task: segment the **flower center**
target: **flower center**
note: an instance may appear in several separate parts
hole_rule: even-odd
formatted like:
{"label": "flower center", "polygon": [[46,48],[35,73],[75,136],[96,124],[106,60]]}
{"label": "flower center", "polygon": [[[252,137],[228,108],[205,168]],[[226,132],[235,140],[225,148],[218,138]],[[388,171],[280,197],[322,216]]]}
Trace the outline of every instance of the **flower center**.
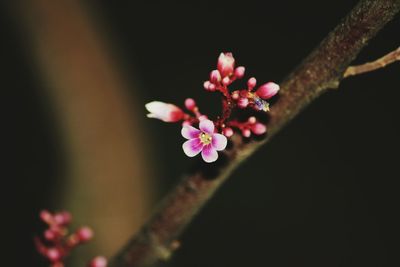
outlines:
{"label": "flower center", "polygon": [[202,132],[199,137],[201,142],[205,145],[207,145],[211,143],[212,141],[212,136],[209,135],[209,134]]}

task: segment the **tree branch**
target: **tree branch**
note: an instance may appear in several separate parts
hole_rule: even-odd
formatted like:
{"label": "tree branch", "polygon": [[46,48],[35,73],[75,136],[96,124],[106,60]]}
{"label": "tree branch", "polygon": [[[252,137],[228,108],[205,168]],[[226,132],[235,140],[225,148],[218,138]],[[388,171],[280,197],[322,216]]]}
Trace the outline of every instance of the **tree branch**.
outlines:
{"label": "tree branch", "polygon": [[159,261],[168,259],[179,244],[176,240],[195,215],[234,170],[260,147],[268,141],[305,107],[322,93],[331,88],[337,88],[344,72],[360,51],[366,44],[400,9],[400,0],[362,0],[321,43],[281,84],[281,92],[278,100],[271,110],[267,137],[261,141],[255,141],[245,144],[237,135],[232,141],[232,148],[226,151],[225,160],[220,159],[217,164],[210,165],[204,164],[200,165],[194,173],[184,177],[181,181],[164,200],[147,223],[141,230],[121,251],[111,262],[112,267],[134,267],[152,266]]}
{"label": "tree branch", "polygon": [[376,70],[390,64],[400,60],[400,47],[397,48],[397,49],[374,61],[359,65],[352,66],[348,67],[344,74],[343,75],[344,78],[351,76],[357,75]]}

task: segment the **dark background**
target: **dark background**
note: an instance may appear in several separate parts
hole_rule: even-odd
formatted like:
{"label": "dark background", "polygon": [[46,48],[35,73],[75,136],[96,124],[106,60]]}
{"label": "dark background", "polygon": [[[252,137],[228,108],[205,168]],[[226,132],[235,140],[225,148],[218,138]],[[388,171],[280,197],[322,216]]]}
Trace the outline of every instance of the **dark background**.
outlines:
{"label": "dark background", "polygon": [[[183,246],[175,255],[170,265],[190,267],[281,266],[399,266],[398,215],[399,198],[398,189],[399,111],[400,67],[398,63],[378,71],[343,81],[339,89],[329,92],[313,103],[270,143],[240,167],[189,227],[182,238]],[[142,105],[154,99],[181,104],[186,97],[194,97],[203,111],[215,114],[218,110],[218,97],[202,90],[202,82],[215,66],[217,56],[222,51],[232,51],[240,65],[246,66],[248,75],[254,75],[260,81],[281,81],[335,26],[357,1],[242,1],[238,2],[194,1],[86,1],[87,6],[95,17],[102,21],[105,36],[114,42],[114,56],[123,62],[126,77],[134,69],[143,91],[138,93]],[[52,205],[51,193],[59,183],[51,177],[64,170],[64,157],[52,105],[42,88],[26,45],[24,35],[6,4],[0,4],[1,64],[3,100],[5,109],[3,127],[5,152],[2,193],[4,205],[1,266],[47,266],[35,252],[31,242],[33,233],[41,229],[36,217],[38,210],[44,207],[56,208]],[[156,165],[164,174],[158,179],[160,198],[178,179],[180,174],[194,162],[181,152],[182,137],[178,133],[178,126],[167,125],[155,120],[147,120],[144,126],[158,152]],[[398,16],[380,32],[359,55],[356,64],[372,60],[400,46],[400,20]]]}

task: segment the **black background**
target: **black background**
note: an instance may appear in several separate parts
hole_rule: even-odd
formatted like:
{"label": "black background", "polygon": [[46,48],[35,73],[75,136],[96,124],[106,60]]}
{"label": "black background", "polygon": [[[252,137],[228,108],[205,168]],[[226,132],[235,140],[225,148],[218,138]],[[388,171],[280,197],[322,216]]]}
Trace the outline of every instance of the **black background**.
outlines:
{"label": "black background", "polygon": [[[399,266],[398,226],[399,196],[398,191],[399,110],[400,64],[396,63],[382,70],[343,81],[339,89],[329,92],[313,103],[271,142],[243,164],[201,213],[181,238],[183,245],[171,262],[171,266],[199,267],[230,266]],[[202,90],[202,82],[215,66],[217,56],[222,51],[232,51],[240,65],[246,66],[248,75],[254,75],[260,81],[274,80],[279,82],[326,36],[357,1],[309,1],[86,1],[87,7],[103,23],[104,35],[114,43],[114,57],[121,59],[125,77],[134,69],[143,89],[139,94],[142,105],[154,99],[181,104],[186,97],[194,97],[205,112],[215,114],[218,110],[218,97]],[[51,193],[59,182],[51,178],[64,170],[64,157],[53,108],[41,85],[23,33],[6,5],[0,4],[1,65],[4,118],[2,128],[6,136],[3,140],[5,158],[2,179],[3,214],[1,266],[47,266],[36,254],[32,245],[32,235],[41,228],[36,218],[38,210],[44,207],[53,208]],[[193,164],[181,151],[181,139],[178,127],[148,120],[144,126],[158,150],[154,164],[165,173],[159,180],[162,196],[177,180],[181,171]],[[378,34],[361,53],[355,63],[361,63],[379,57],[400,45],[400,21],[398,17]]]}

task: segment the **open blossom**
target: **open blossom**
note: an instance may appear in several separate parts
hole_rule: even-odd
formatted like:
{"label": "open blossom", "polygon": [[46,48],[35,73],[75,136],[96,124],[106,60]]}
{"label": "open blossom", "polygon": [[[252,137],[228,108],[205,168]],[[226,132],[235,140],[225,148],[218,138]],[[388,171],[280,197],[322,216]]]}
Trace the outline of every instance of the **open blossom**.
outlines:
{"label": "open blossom", "polygon": [[201,120],[199,124],[200,129],[187,125],[183,126],[181,133],[183,137],[189,140],[184,143],[182,147],[185,154],[190,157],[193,157],[197,155],[201,152],[202,157],[204,161],[208,163],[216,161],[218,159],[218,155],[217,151],[225,150],[227,143],[227,139],[223,134],[214,133],[214,123],[209,120]]}
{"label": "open blossom", "polygon": [[149,103],[145,104],[146,109],[151,113],[147,114],[147,117],[159,119],[165,122],[175,122],[179,121],[183,119],[184,113],[180,108],[172,104],[162,102],[158,101],[153,101]]}

